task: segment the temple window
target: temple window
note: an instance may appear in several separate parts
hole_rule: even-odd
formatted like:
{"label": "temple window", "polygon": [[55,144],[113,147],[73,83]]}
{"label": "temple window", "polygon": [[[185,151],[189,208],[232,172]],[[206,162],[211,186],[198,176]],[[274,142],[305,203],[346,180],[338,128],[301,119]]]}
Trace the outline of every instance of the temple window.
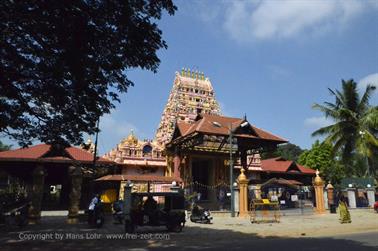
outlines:
{"label": "temple window", "polygon": [[143,148],[143,156],[151,156],[152,148],[150,145],[145,145]]}

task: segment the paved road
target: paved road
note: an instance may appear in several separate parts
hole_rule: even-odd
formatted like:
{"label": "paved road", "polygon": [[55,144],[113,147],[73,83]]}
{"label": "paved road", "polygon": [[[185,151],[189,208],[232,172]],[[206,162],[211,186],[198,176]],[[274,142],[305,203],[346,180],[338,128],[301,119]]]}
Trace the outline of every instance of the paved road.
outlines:
{"label": "paved road", "polygon": [[[143,229],[135,239],[120,239],[120,238],[109,240],[105,233],[100,230],[86,229],[80,229],[80,231],[70,232],[71,230],[63,229],[46,229],[42,232],[38,231],[17,231],[5,233],[0,231],[0,251],[22,250],[37,251],[53,250],[86,251],[109,250],[113,251],[124,250],[131,250],[135,251],[146,250],[254,250],[260,250],[269,251],[273,250],[308,251],[320,250],[331,251],[335,251],[378,250],[378,231],[325,238],[313,238],[305,236],[295,238],[281,237],[260,237],[254,234],[241,233],[231,230],[233,229],[219,230],[209,229],[205,231],[194,226],[190,226],[181,233],[171,233],[165,232],[164,228],[160,229]],[[41,236],[37,237],[38,240],[30,240],[26,241],[20,239],[26,236],[32,237],[35,234],[41,234],[45,234],[45,240],[41,240]],[[67,235],[62,240],[58,240],[56,236],[47,236],[56,233]],[[150,239],[149,233],[156,234],[154,239]],[[76,236],[69,236],[70,233],[76,234],[77,240],[72,240]],[[122,234],[121,226],[118,231],[112,232]],[[81,236],[85,238],[87,239],[81,240]],[[166,240],[164,237],[170,237]]]}

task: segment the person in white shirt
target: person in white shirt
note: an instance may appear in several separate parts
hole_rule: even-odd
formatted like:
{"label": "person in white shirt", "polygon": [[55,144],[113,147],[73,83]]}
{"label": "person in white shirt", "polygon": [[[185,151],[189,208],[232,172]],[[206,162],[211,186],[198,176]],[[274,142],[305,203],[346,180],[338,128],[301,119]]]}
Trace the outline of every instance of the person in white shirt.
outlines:
{"label": "person in white shirt", "polygon": [[88,210],[88,220],[89,224],[93,224],[94,222],[94,214],[96,205],[99,203],[100,199],[99,196],[100,198],[99,194],[95,194],[95,195],[92,199],[89,205]]}

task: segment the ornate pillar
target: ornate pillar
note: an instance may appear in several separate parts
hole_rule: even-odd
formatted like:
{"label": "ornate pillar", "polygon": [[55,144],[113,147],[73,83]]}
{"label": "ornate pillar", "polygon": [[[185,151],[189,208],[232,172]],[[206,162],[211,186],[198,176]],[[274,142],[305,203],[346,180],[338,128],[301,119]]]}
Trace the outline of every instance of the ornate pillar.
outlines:
{"label": "ornate pillar", "polygon": [[181,159],[179,154],[177,153],[176,152],[173,159],[174,169],[174,177],[176,178],[180,178],[180,169]]}
{"label": "ornate pillar", "polygon": [[172,155],[171,157],[170,155],[166,157],[167,167],[165,174],[165,176],[172,177],[172,163],[173,165]]}
{"label": "ornate pillar", "polygon": [[32,177],[33,175],[33,180],[31,196],[31,205],[29,209],[29,224],[35,224],[39,223],[41,216],[41,204],[43,197],[44,187],[45,171],[42,165],[37,165],[37,167],[33,170]]}
{"label": "ornate pillar", "polygon": [[326,187],[327,193],[327,195],[329,208],[331,208],[332,205],[334,205],[334,188],[332,184],[331,183],[330,181]]}
{"label": "ornate pillar", "polygon": [[245,175],[244,172],[246,171],[242,168],[241,167],[241,172],[239,176],[238,175],[239,190],[240,188],[239,197],[239,217],[244,217],[248,216],[248,180]]}
{"label": "ornate pillar", "polygon": [[82,179],[82,172],[81,167],[75,166],[71,166],[68,168],[70,179],[71,177],[71,189],[69,197],[69,207],[68,212],[69,210],[67,222],[69,224],[74,224],[78,223],[79,209],[81,193]]}
{"label": "ornate pillar", "polygon": [[315,191],[316,207],[316,209],[315,209],[317,213],[325,213],[324,201],[324,197],[323,190],[324,192],[323,185],[324,187],[324,182],[319,175],[319,171],[317,169],[316,174],[316,176],[313,183]]}

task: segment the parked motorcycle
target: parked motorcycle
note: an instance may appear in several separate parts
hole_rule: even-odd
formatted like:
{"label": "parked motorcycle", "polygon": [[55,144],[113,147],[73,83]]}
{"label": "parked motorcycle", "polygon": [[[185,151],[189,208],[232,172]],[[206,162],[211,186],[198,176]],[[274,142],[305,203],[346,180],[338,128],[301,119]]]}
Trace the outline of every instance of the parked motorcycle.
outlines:
{"label": "parked motorcycle", "polygon": [[113,203],[113,218],[115,223],[122,224],[123,222],[124,217],[123,206],[123,201],[121,200],[119,200]]}
{"label": "parked motorcycle", "polygon": [[23,201],[25,202],[18,202],[2,209],[1,216],[2,217],[5,224],[6,225],[11,227],[12,226],[20,226],[18,227],[24,226],[28,224],[28,218],[29,202]]}
{"label": "parked motorcycle", "polygon": [[191,212],[190,219],[192,222],[197,223],[201,223],[210,224],[213,218],[210,213],[211,212],[207,209],[202,209],[197,205],[193,205]]}

